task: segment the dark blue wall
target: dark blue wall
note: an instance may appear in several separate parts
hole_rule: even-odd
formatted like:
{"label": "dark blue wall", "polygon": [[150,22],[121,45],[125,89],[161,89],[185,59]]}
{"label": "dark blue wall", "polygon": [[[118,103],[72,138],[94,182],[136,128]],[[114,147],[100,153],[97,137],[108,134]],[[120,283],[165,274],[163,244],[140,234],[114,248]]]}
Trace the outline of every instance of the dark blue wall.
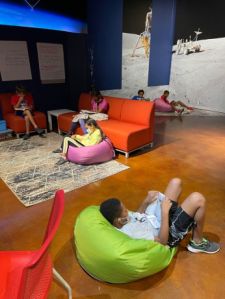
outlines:
{"label": "dark blue wall", "polygon": [[[61,108],[75,108],[77,99],[82,91],[88,91],[87,52],[87,36],[84,34],[75,34],[57,31],[46,30],[26,28],[5,26],[0,26],[0,40],[18,40],[27,41],[32,74],[32,80],[18,81],[0,82],[0,92],[11,92],[15,90],[15,85],[18,83],[23,83],[33,95],[35,102],[36,110],[44,111]],[[63,44],[64,52],[65,64],[66,80],[64,84],[41,84],[39,73],[38,59],[36,46],[36,42],[40,42],[59,43]]]}
{"label": "dark blue wall", "polygon": [[95,84],[97,88],[102,90],[111,89],[121,89],[122,71],[122,35],[123,13],[123,0],[108,0],[104,1],[94,0],[88,0],[88,42],[89,48],[93,48],[94,52],[94,72]]}
{"label": "dark blue wall", "polygon": [[176,0],[153,0],[152,5],[152,27],[149,68],[148,86],[168,85],[170,80],[170,74],[172,54],[173,39],[174,35],[174,31],[176,12]]}

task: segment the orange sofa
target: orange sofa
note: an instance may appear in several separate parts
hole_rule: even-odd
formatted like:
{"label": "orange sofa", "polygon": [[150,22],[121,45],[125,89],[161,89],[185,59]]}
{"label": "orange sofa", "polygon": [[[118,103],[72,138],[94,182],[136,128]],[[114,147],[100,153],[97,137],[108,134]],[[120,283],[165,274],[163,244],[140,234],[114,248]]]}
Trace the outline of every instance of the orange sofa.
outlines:
{"label": "orange sofa", "polygon": [[[109,120],[98,121],[99,125],[112,142],[116,150],[124,153],[128,158],[130,153],[144,146],[153,144],[154,116],[154,103],[146,101],[136,101],[128,99],[105,96],[104,97],[109,104],[109,108],[108,112]],[[73,117],[76,113],[73,112],[59,115],[58,120],[58,126],[60,131],[64,132],[68,132]],[[80,96],[78,105],[79,111],[83,109],[91,110],[91,99],[90,95],[86,93],[82,93]]]}
{"label": "orange sofa", "polygon": [[[22,117],[18,116],[15,115],[15,112],[12,105],[11,104],[11,97],[14,93],[4,93],[0,94],[0,107],[2,114],[3,117],[6,122],[8,128],[13,130],[16,134],[18,139],[20,134],[24,134],[26,132],[25,121]],[[45,129],[47,133],[47,123],[45,114],[41,112],[35,111],[34,114],[34,119],[40,129]],[[34,129],[32,125],[30,128],[30,132],[34,131]]]}

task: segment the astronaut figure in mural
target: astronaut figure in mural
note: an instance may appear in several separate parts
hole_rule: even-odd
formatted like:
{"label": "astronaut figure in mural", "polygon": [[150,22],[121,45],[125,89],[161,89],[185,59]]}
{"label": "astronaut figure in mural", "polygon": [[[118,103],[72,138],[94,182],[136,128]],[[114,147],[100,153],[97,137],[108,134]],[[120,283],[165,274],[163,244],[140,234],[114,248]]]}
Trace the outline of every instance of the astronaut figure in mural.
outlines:
{"label": "astronaut figure in mural", "polygon": [[[135,56],[135,53],[136,49],[143,48],[144,48],[145,52],[145,56],[148,57],[149,57],[150,44],[151,34],[152,15],[152,10],[150,6],[149,9],[149,10],[146,15],[145,22],[145,31],[140,34],[137,41],[135,46],[133,50],[132,56]],[[140,47],[140,43],[141,41],[141,45]]]}
{"label": "astronaut figure in mural", "polygon": [[150,6],[149,9],[149,10],[146,15],[145,24],[145,30],[142,34],[141,39],[142,37],[142,41],[145,51],[146,58],[147,57],[149,57],[150,43],[151,35],[151,31],[152,15],[152,10]]}
{"label": "astronaut figure in mural", "polygon": [[149,9],[149,10],[146,15],[145,26],[145,32],[149,32],[150,35],[151,30],[152,16],[152,10],[150,6]]}

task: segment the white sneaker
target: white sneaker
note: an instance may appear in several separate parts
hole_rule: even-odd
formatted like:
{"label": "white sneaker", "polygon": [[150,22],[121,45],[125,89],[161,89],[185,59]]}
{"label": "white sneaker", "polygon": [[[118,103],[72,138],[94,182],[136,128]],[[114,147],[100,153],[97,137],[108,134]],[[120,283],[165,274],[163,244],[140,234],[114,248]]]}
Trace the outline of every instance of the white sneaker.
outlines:
{"label": "white sneaker", "polygon": [[186,108],[185,107],[182,113],[182,115],[185,114],[189,114],[190,112],[190,110]]}

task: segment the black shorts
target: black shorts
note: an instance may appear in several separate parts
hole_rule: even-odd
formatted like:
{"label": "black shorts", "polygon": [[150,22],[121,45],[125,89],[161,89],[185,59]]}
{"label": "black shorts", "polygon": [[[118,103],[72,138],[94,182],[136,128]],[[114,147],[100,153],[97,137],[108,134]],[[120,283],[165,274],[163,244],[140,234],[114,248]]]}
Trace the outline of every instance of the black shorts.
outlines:
{"label": "black shorts", "polygon": [[23,110],[16,110],[15,112],[16,116],[20,116],[24,118],[25,117],[24,112]]}
{"label": "black shorts", "polygon": [[29,109],[25,109],[25,110],[15,110],[15,111],[16,116],[19,116],[25,118],[25,116],[24,111],[27,110],[29,110],[31,114],[31,115],[35,116],[34,115],[33,111]]}
{"label": "black shorts", "polygon": [[169,212],[169,233],[168,244],[170,247],[174,247],[178,245],[179,243],[195,225],[195,223],[194,219],[185,212],[177,203],[173,201],[172,206]]}

